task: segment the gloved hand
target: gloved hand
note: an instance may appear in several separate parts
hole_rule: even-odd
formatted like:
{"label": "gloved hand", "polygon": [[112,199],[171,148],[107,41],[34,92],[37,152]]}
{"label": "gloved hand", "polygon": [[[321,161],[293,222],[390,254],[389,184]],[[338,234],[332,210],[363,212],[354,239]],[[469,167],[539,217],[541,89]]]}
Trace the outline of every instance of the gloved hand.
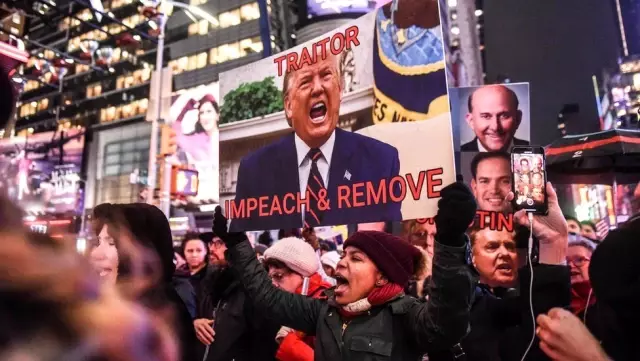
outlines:
{"label": "gloved hand", "polygon": [[233,247],[239,243],[247,239],[245,232],[228,232],[228,228],[227,226],[228,222],[226,217],[222,213],[222,209],[219,205],[215,210],[214,215],[213,227],[212,229],[215,235],[219,237],[225,244],[229,248]]}
{"label": "gloved hand", "polygon": [[475,198],[468,186],[461,181],[458,181],[447,186],[440,192],[441,198],[438,202],[438,212],[435,218],[436,227],[437,231],[436,236],[436,240],[440,243],[445,245],[459,247],[464,245],[467,239],[465,233],[474,220],[476,215],[477,205]]}

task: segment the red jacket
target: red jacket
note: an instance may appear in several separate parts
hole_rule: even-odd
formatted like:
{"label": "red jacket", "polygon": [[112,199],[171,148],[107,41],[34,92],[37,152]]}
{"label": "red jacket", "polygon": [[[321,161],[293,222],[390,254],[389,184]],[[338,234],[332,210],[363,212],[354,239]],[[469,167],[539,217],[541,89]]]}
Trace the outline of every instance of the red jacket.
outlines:
{"label": "red jacket", "polygon": [[[281,361],[314,361],[314,337],[307,336],[300,332],[291,332],[283,339],[276,354],[276,358]],[[327,299],[323,292],[331,287],[331,285],[323,281],[321,276],[317,273],[316,273],[310,277],[308,295],[313,298],[320,299]],[[301,286],[296,292],[297,294],[301,294]]]}

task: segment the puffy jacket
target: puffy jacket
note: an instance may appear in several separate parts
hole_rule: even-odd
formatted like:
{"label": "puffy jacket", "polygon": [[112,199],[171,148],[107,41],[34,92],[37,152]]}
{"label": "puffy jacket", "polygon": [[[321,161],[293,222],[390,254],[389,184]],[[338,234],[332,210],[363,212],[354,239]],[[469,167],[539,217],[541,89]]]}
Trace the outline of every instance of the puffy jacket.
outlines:
{"label": "puffy jacket", "polygon": [[412,297],[403,295],[345,323],[330,295],[328,300],[318,300],[280,290],[273,286],[264,268],[259,263],[249,242],[245,240],[227,249],[227,257],[236,273],[240,275],[246,291],[253,304],[278,323],[316,337],[314,360],[321,361],[341,360],[345,361],[390,360],[397,361],[420,360],[425,353],[432,350],[449,349],[458,343],[468,332],[473,286],[473,280],[465,261],[465,247],[449,247],[436,243],[433,272],[433,283],[429,302],[421,302]]}
{"label": "puffy jacket", "polygon": [[[314,357],[314,353],[313,349],[315,338],[310,336],[305,335],[300,332],[291,332],[283,339],[276,354],[276,358],[281,361],[312,361]],[[332,287],[328,283],[324,282],[321,275],[317,273],[310,277],[307,296],[316,299],[326,299],[327,297],[325,291]],[[295,293],[300,294],[301,290]]]}

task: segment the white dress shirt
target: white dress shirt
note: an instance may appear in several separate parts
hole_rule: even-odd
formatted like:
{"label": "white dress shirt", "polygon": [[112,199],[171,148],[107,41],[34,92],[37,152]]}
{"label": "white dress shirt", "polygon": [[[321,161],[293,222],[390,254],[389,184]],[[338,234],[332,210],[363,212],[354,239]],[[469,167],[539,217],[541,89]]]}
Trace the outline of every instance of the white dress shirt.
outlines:
{"label": "white dress shirt", "polygon": [[[307,156],[311,149],[296,133],[294,139],[297,155],[299,183],[301,198],[305,200],[307,184],[311,169],[312,163],[311,159]],[[328,182],[330,163],[335,143],[335,130],[334,130],[327,141],[319,148],[323,155],[317,160],[317,164],[324,186],[328,188]],[[302,207],[302,217],[303,223],[305,218],[305,210],[303,205]]]}

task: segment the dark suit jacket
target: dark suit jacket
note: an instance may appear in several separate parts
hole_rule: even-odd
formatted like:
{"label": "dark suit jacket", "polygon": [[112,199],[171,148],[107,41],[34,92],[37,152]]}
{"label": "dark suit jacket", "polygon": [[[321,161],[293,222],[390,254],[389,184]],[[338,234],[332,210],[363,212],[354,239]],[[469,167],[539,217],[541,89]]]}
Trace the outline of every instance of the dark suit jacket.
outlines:
{"label": "dark suit jacket", "polygon": [[[394,221],[401,220],[401,202],[392,202],[387,195],[387,203],[354,208],[338,208],[337,199],[337,186],[368,182],[373,182],[377,185],[381,179],[389,180],[393,177],[399,175],[400,163],[397,149],[390,145],[366,136],[336,129],[334,148],[330,165],[327,191],[330,202],[330,210],[325,210],[321,225],[333,225],[382,221]],[[297,155],[293,132],[272,143],[244,157],[240,163],[236,193],[236,202],[245,199],[277,195],[282,198],[285,194],[300,192]],[[303,227],[302,214],[294,212],[290,215],[277,215],[262,217],[255,216],[247,219],[231,219],[231,231],[250,230],[261,230]],[[400,194],[399,185],[395,188],[393,194]],[[358,192],[367,192],[365,187],[361,187]],[[366,196],[359,196],[358,201],[366,198]],[[350,180],[346,175],[347,170],[350,175]]]}
{"label": "dark suit jacket", "polygon": [[[479,150],[477,142],[478,142],[478,138],[476,137],[470,142],[466,143],[461,146],[461,151],[466,152],[479,152]],[[516,146],[524,146],[529,145],[529,142],[525,140],[521,140],[514,137],[513,141],[513,145]]]}

